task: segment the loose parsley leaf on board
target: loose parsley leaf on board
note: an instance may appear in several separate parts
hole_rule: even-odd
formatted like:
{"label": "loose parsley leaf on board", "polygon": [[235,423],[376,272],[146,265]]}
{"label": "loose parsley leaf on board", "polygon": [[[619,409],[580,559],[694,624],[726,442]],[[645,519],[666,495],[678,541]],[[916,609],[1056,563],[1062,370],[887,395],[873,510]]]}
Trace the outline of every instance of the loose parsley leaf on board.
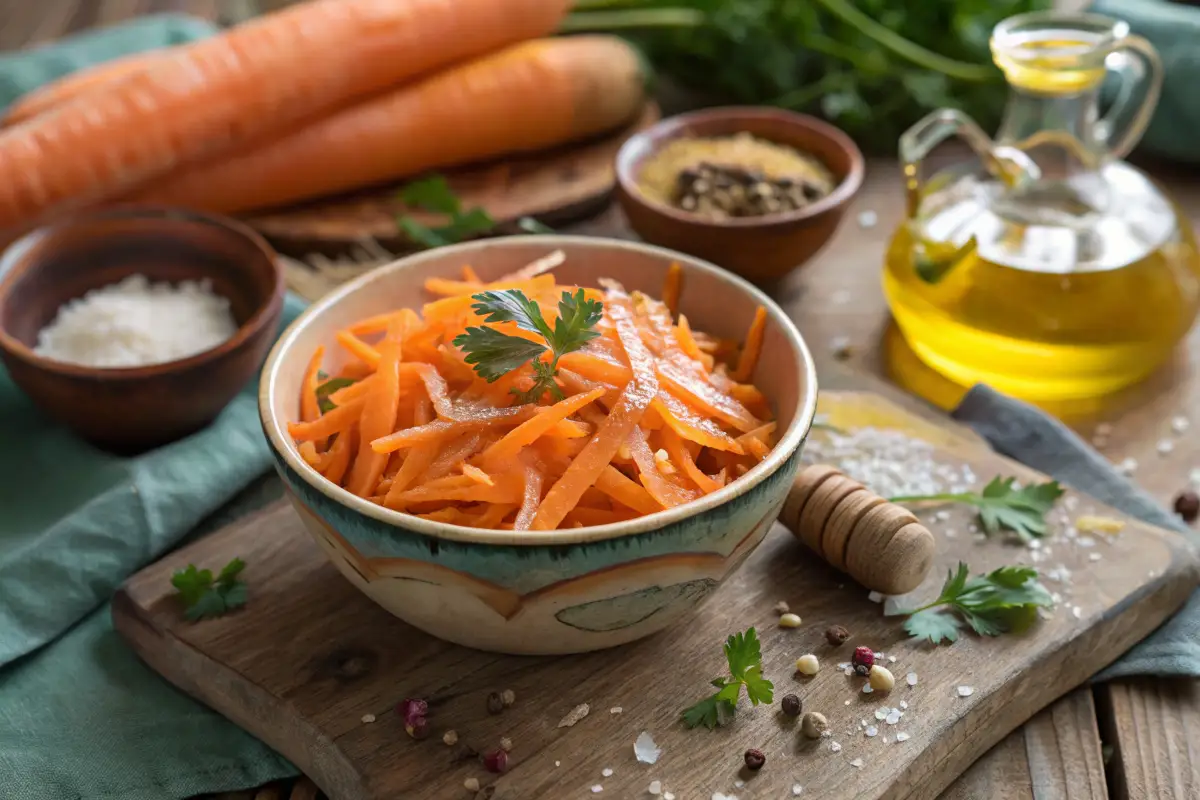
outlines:
{"label": "loose parsley leaf on board", "polygon": [[1049,592],[1038,580],[1038,571],[1032,567],[1018,566],[1002,567],[990,573],[970,578],[967,564],[960,562],[956,570],[950,571],[938,598],[929,604],[910,611],[895,611],[888,615],[907,615],[904,625],[907,632],[917,638],[926,638],[935,646],[943,641],[956,642],[964,622],[980,636],[992,636],[1025,630],[1037,620],[1037,608],[1053,606],[1053,600]]}
{"label": "loose parsley leaf on board", "polygon": [[172,575],[171,583],[175,588],[185,608],[185,615],[192,621],[219,616],[245,604],[247,597],[246,585],[239,578],[246,565],[240,558],[234,558],[214,577],[210,569],[199,569],[191,564]]}
{"label": "loose parsley leaf on board", "polygon": [[690,728],[701,725],[713,730],[720,723],[722,716],[730,716],[735,712],[742,685],[746,687],[747,694],[752,704],[769,703],[773,701],[773,684],[761,675],[761,647],[755,630],[752,626],[744,633],[732,634],[723,646],[729,670],[729,677],[715,678],[710,684],[719,690],[682,712],[683,723]]}
{"label": "loose parsley leaf on board", "polygon": [[[600,335],[595,328],[603,315],[603,305],[598,301],[587,299],[583,288],[573,293],[563,292],[558,304],[559,315],[552,328],[546,321],[538,304],[516,289],[499,291],[489,291],[474,295],[472,308],[487,323],[513,322],[521,329],[537,335],[545,341],[544,345],[485,326],[470,326],[451,343],[466,353],[465,361],[484,379],[491,382],[531,361],[534,373],[534,383],[529,390],[511,390],[520,403],[537,402],[548,391],[557,401],[564,397],[555,379],[559,359],[562,355],[579,350],[588,342]],[[548,364],[540,357],[549,350],[552,360]]]}
{"label": "loose parsley leaf on board", "polygon": [[[397,225],[406,236],[415,243],[427,248],[441,247],[494,231],[499,223],[483,208],[477,207],[464,210],[461,200],[453,191],[443,175],[434,174],[408,184],[400,191],[400,198],[406,206],[447,217],[446,224],[430,227],[407,215],[397,218]],[[525,232],[538,234],[553,233],[552,229],[529,217],[521,217],[516,223],[518,228]]]}
{"label": "loose parsley leaf on board", "polygon": [[1045,536],[1047,531],[1045,516],[1065,491],[1056,480],[1014,488],[1015,477],[1003,478],[996,476],[987,484],[982,493],[957,493],[904,496],[889,498],[893,502],[952,502],[973,505],[979,510],[980,521],[986,533],[996,533],[1002,530],[1011,530],[1027,541]]}

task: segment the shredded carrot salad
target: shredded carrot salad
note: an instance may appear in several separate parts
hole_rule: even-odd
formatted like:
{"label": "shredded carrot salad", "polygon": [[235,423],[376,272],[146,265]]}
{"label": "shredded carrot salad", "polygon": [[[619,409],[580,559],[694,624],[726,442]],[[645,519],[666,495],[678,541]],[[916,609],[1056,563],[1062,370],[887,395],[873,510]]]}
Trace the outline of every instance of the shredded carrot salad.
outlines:
{"label": "shredded carrot salad", "polygon": [[406,308],[366,319],[338,332],[334,340],[347,353],[346,365],[334,376],[321,371],[325,348],[316,348],[304,374],[299,420],[288,425],[302,458],[328,480],[383,507],[450,524],[493,529],[540,530],[592,526],[627,520],[686,503],[726,486],[764,458],[773,446],[776,427],[764,395],[749,382],[762,347],[766,316],[760,307],[741,346],[695,331],[683,315],[673,315],[682,290],[683,272],[674,264],[668,272],[662,302],[603,279],[600,288],[559,285],[550,271],[564,261],[556,252],[498,281],[482,283],[470,267],[464,267],[462,280],[429,279],[424,288],[437,298],[419,312]]}

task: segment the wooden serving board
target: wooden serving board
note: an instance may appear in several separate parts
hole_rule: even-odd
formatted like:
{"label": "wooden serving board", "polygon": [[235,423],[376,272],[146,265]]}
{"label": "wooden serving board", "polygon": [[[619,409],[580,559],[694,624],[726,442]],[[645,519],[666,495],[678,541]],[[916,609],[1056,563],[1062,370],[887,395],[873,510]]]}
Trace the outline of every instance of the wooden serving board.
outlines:
{"label": "wooden serving board", "polygon": [[[613,164],[618,150],[629,136],[657,122],[661,115],[657,104],[649,103],[635,123],[604,137],[547,151],[444,172],[449,183],[466,208],[482,207],[501,225],[529,216],[550,224],[567,222],[596,212],[607,202],[615,183]],[[371,238],[390,250],[409,250],[413,246],[398,232],[396,217],[409,213],[415,220],[432,225],[441,223],[439,216],[407,209],[398,197],[402,183],[247,217],[246,221],[286,253],[337,252]]]}
{"label": "wooden serving board", "polygon": [[[1116,536],[1094,535],[1086,544],[1056,531],[1039,566],[1060,576],[1046,585],[1063,596],[1059,606],[1028,635],[985,640],[969,637],[939,649],[911,641],[863,590],[816,559],[791,535],[778,527],[697,613],[666,633],[614,650],[561,658],[508,657],[455,647],[410,628],[368,601],[330,566],[288,506],[281,503],[197,542],[132,577],[113,601],[115,627],[152,668],[282,752],[336,800],[470,797],[463,780],[478,778],[482,797],[504,800],[587,797],[600,785],[603,797],[640,798],[655,779],[681,800],[725,794],[743,799],[801,796],[816,798],[934,798],[1011,731],[1106,665],[1177,609],[1198,583],[1196,556],[1179,536],[1129,520]],[[743,701],[734,722],[715,731],[684,729],[679,712],[706,694],[708,680],[722,673],[724,637],[754,624],[763,642],[764,670],[780,696],[792,692],[831,721],[832,736],[814,742],[800,737],[795,721]],[[821,406],[834,426],[892,428],[933,444],[937,463],[970,466],[981,480],[998,473],[1033,480],[1037,474],[997,455],[950,422],[934,423],[869,392],[824,392]],[[196,624],[185,622],[170,589],[169,575],[189,562],[217,569],[235,555],[247,560],[250,603],[236,614]],[[981,542],[969,534],[970,511],[955,507],[947,518],[923,513],[939,543],[939,564],[911,601],[935,597],[947,568],[964,559],[978,572],[1029,559],[1032,551],[997,537]],[[836,668],[859,643],[885,652],[898,686],[889,694],[862,694],[863,681]],[[409,738],[393,708],[405,696],[429,700],[434,735],[420,743]],[[494,749],[503,736],[512,740],[510,771],[499,778],[484,771],[472,752]],[[1121,516],[1073,493],[1059,503],[1071,515]],[[632,744],[646,730],[664,751],[654,766],[637,762]],[[819,655],[823,669],[811,680],[793,674],[793,661],[807,651]],[[514,690],[516,705],[493,717],[485,710],[488,692]],[[779,629],[773,607],[781,599],[804,618],[799,629]],[[768,764],[757,774],[744,773],[742,753],[752,746],[765,752]],[[835,650],[821,633],[830,624],[846,625],[854,638]],[[569,711],[586,702],[591,713],[572,727],[558,726]],[[903,709],[897,725],[875,718],[877,709]],[[440,741],[447,728],[460,736],[455,748]]]}

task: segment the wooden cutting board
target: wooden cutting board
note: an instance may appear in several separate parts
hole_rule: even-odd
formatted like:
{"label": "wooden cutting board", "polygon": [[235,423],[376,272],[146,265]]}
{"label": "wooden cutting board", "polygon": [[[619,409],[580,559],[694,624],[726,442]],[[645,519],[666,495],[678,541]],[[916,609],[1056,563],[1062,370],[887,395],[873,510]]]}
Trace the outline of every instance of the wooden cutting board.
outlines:
{"label": "wooden cutting board", "polygon": [[[483,207],[501,226],[529,215],[551,225],[566,222],[597,212],[608,200],[615,183],[613,164],[618,150],[629,136],[657,122],[661,115],[657,104],[649,103],[634,123],[607,136],[547,151],[444,172],[449,183],[466,208]],[[300,255],[310,252],[338,252],[370,238],[392,251],[412,250],[412,245],[398,233],[397,216],[409,214],[418,221],[433,226],[441,223],[439,216],[407,209],[398,197],[402,183],[247,217],[246,221],[272,241],[282,252]]]}
{"label": "wooden cutting board", "polygon": [[[189,546],[134,576],[114,598],[115,627],[152,668],[278,749],[336,800],[467,797],[464,779],[477,778],[484,787],[479,796],[499,800],[588,797],[601,786],[602,797],[641,798],[653,780],[682,800],[727,795],[744,799],[800,796],[816,798],[934,798],[984,752],[1046,705],[1081,683],[1158,625],[1184,601],[1197,584],[1196,556],[1176,534],[1129,521],[1116,536],[1068,537],[1061,529],[1043,543],[1039,566],[1057,576],[1046,585],[1063,596],[1057,609],[1028,635],[982,640],[970,636],[940,649],[912,642],[864,591],[813,557],[800,542],[779,527],[693,617],[663,634],[611,651],[561,658],[510,657],[468,650],[413,630],[374,605],[340,576],[311,541],[289,506],[280,503]],[[831,721],[832,736],[814,742],[798,737],[798,726],[772,708],[740,705],[735,722],[714,732],[683,729],[680,711],[705,695],[709,679],[722,674],[724,637],[752,625],[760,631],[766,675],[775,682],[777,699],[790,692]],[[846,431],[865,426],[900,430],[934,445],[937,463],[971,467],[981,481],[999,473],[1033,481],[1037,474],[995,454],[951,423],[930,422],[870,392],[824,392],[821,405],[832,424]],[[249,606],[233,615],[196,624],[184,622],[169,585],[170,574],[189,562],[216,569],[236,555],[248,561]],[[996,537],[981,542],[969,533],[970,511],[955,507],[947,517],[923,513],[939,541],[939,564],[912,601],[935,597],[946,569],[963,559],[977,572],[1033,558],[1032,551]],[[863,681],[838,669],[859,643],[885,652],[898,686],[889,695],[861,693]],[[421,743],[408,738],[393,708],[405,696],[429,700],[434,735]],[[483,770],[473,753],[494,749],[503,736],[512,740],[510,771],[499,779]],[[1121,516],[1073,493],[1059,503],[1071,519],[1087,514]],[[633,741],[647,730],[664,752],[653,766],[635,760]],[[811,680],[793,674],[793,661],[806,651],[818,654],[824,668]],[[783,599],[804,619],[799,629],[780,629],[772,606]],[[486,696],[506,689],[515,691],[517,703],[497,716],[487,714]],[[743,752],[752,746],[765,752],[768,764],[756,775],[743,772]],[[845,625],[854,638],[836,650],[821,635],[829,624]],[[591,714],[569,728],[558,724],[573,708],[586,702]],[[876,717],[884,707],[904,711],[896,725]],[[440,740],[444,730],[456,730],[460,744],[451,748]]]}

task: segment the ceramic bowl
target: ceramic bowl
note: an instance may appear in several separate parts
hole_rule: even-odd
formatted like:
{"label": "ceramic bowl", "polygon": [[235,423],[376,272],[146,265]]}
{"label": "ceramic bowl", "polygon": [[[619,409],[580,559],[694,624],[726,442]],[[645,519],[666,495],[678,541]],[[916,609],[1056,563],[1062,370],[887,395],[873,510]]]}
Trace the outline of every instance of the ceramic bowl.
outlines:
{"label": "ceramic bowl", "polygon": [[[271,247],[257,234],[235,221],[180,210],[128,207],[81,216],[36,230],[16,242],[0,258],[0,355],[12,379],[42,411],[104,449],[125,453],[139,452],[180,438],[207,425],[255,376],[278,329],[285,284]],[[106,369],[84,367],[52,360],[33,352],[39,331],[52,321],[62,304],[139,272],[155,282],[209,279],[215,292],[229,299],[239,328],[232,338],[212,349],[184,359],[146,367]]]}
{"label": "ceramic bowl", "polygon": [[[671,117],[628,139],[619,152],[615,164],[618,200],[633,230],[644,240],[703,258],[761,284],[777,281],[809,260],[832,238],[848,206],[861,187],[865,172],[863,156],[851,139],[836,127],[810,116],[772,108],[758,107],[730,107],[710,109]],[[686,137],[726,137],[742,132],[809,153],[824,163],[838,182],[832,194],[800,210],[773,215],[712,221],[648,198],[638,189],[637,174],[644,161],[671,140]]]}
{"label": "ceramic bowl", "polygon": [[[589,651],[629,642],[673,624],[705,598],[759,545],[778,514],[797,470],[800,449],[814,416],[817,390],[813,360],[796,328],[768,297],[735,276],[688,256],[641,244],[581,237],[537,236],[486,240],[422,253],[379,268],[332,293],[302,314],[277,342],[266,363],[260,387],[260,414],[281,475],[294,505],[309,532],[341,572],[359,589],[398,617],[432,635],[477,649],[519,654],[563,654]],[[302,460],[286,431],[287,423],[297,420],[302,373],[315,347],[324,345],[327,359],[339,352],[334,332],[362,318],[403,307],[418,307],[432,299],[421,288],[428,277],[459,277],[462,265],[470,264],[483,280],[495,279],[555,250],[565,251],[565,264],[554,271],[560,282],[595,286],[601,277],[612,277],[631,289],[659,295],[669,263],[678,261],[685,271],[681,310],[696,327],[721,337],[742,338],[759,304],[770,313],[762,355],[754,380],[771,401],[779,423],[779,442],[767,458],[734,483],[689,504],[619,524],[539,532],[510,532],[467,528],[425,520],[381,507],[328,482]]]}

